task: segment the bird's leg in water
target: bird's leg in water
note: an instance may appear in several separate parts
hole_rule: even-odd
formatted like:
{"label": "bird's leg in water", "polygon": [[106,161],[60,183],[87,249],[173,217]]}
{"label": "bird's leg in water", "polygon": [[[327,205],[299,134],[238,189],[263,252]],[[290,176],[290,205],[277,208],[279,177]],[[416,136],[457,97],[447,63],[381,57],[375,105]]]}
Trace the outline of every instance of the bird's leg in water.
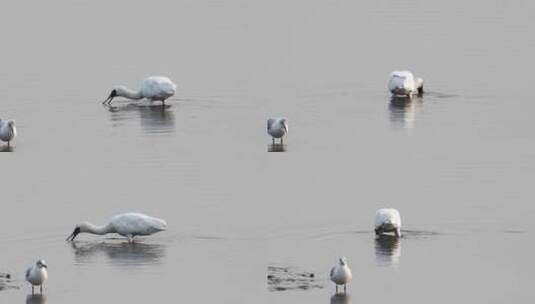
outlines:
{"label": "bird's leg in water", "polygon": [[165,106],[165,100],[166,99],[162,100],[162,106]]}
{"label": "bird's leg in water", "polygon": [[34,293],[34,286],[32,284],[32,296]]}
{"label": "bird's leg in water", "polygon": [[275,140],[273,136],[272,139],[272,145],[275,145]]}
{"label": "bird's leg in water", "polygon": [[344,295],[346,292],[346,284],[344,284]]}
{"label": "bird's leg in water", "polygon": [[283,137],[281,137],[281,141],[280,142],[282,146],[283,144]]}
{"label": "bird's leg in water", "polygon": [[40,286],[40,292],[42,295],[42,293],[43,288],[41,284]]}
{"label": "bird's leg in water", "polygon": [[129,243],[133,243],[133,236],[131,235],[127,235],[128,241]]}

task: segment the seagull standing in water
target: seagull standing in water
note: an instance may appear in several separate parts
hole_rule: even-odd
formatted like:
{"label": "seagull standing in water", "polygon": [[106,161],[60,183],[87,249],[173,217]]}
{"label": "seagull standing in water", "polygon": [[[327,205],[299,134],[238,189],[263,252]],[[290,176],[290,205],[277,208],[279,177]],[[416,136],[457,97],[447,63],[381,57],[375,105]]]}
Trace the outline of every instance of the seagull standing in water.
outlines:
{"label": "seagull standing in water", "polygon": [[34,286],[40,286],[40,292],[42,293],[43,286],[44,282],[48,279],[47,266],[44,260],[38,260],[35,264],[27,269],[25,278],[32,286],[32,295],[34,292]]}
{"label": "seagull standing in water", "polygon": [[352,274],[350,269],[347,263],[347,259],[345,257],[341,257],[336,265],[331,269],[330,274],[330,279],[335,283],[336,289],[336,293],[338,293],[338,285],[344,285],[344,294],[346,291],[346,284],[348,284],[352,279]]}
{"label": "seagull standing in water", "polygon": [[140,100],[144,98],[153,101],[161,101],[163,106],[165,104],[165,100],[174,95],[176,91],[176,86],[170,79],[166,77],[156,76],[152,76],[147,78],[142,81],[140,89],[136,91],[131,90],[123,86],[117,86],[113,88],[110,94],[103,104],[111,104],[112,100],[117,96],[124,97],[133,100]]}
{"label": "seagull standing in water", "polygon": [[272,136],[272,143],[275,144],[275,138],[280,138],[280,143],[282,146],[283,142],[283,138],[288,132],[288,126],[287,119],[283,117],[280,117],[276,118],[269,118],[267,122],[267,130],[268,134]]}
{"label": "seagull standing in water", "polygon": [[391,73],[390,78],[388,84],[388,88],[394,97],[405,97],[409,98],[415,95],[421,96],[423,93],[423,78],[415,78],[410,71],[395,71]]}
{"label": "seagull standing in water", "polygon": [[375,217],[375,232],[377,236],[381,235],[386,232],[394,232],[397,238],[401,237],[401,220],[399,211],[395,209],[389,208],[382,208],[377,211]]}
{"label": "seagull standing in water", "polygon": [[1,140],[8,143],[8,148],[10,145],[10,141],[12,141],[17,134],[15,124],[13,120],[8,120],[4,121],[0,119],[0,140]]}
{"label": "seagull standing in water", "polygon": [[128,238],[129,242],[132,242],[135,236],[144,236],[153,234],[167,229],[167,224],[165,220],[138,213],[125,213],[114,216],[107,225],[97,226],[88,222],[83,222],[77,225],[71,235],[65,240],[73,242],[77,235],[81,233],[90,233],[98,235],[102,235],[111,233],[115,233]]}

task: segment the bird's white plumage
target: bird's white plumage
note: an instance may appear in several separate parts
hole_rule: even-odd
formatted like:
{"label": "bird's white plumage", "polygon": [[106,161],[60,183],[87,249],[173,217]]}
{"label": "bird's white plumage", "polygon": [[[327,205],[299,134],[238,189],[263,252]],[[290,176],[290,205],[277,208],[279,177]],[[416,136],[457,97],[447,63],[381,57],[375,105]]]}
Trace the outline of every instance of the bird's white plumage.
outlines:
{"label": "bird's white plumage", "polygon": [[32,266],[27,269],[25,277],[28,282],[33,286],[42,286],[44,283],[48,278],[47,268],[46,264],[43,260],[39,260]]}
{"label": "bird's white plumage", "polygon": [[399,211],[395,209],[391,208],[383,208],[378,210],[377,211],[375,217],[375,229],[378,234],[385,232],[395,232],[399,237],[401,234],[401,219]]}
{"label": "bird's white plumage", "polygon": [[166,230],[167,226],[166,222],[164,220],[138,213],[127,213],[123,214],[120,214],[113,217],[110,222],[114,229],[116,233],[124,236],[149,235],[161,231]]}
{"label": "bird's white plumage", "polygon": [[287,134],[288,132],[288,126],[287,119],[284,117],[276,117],[274,118],[269,118],[267,122],[267,130],[268,134],[272,136],[274,138],[281,138]]}
{"label": "bird's white plumage", "polygon": [[143,97],[151,100],[164,100],[174,95],[176,91],[176,86],[169,78],[160,76],[154,76],[146,78],[142,81],[141,88],[141,92]]}
{"label": "bird's white plumage", "polygon": [[420,78],[415,78],[413,74],[409,71],[393,71],[390,75],[388,86],[389,91],[394,95],[401,96],[410,96],[418,93],[418,89],[423,87],[423,80]]}
{"label": "bird's white plumage", "polygon": [[131,240],[136,236],[141,236],[150,235],[167,229],[167,224],[165,220],[149,216],[144,214],[131,212],[133,213],[125,213],[114,216],[106,225],[101,226],[97,226],[88,222],[84,222],[76,225],[74,232],[66,240],[73,240],[80,233],[88,233],[102,235],[112,233],[116,233],[126,237]]}
{"label": "bird's white plumage", "polygon": [[143,80],[138,91],[134,91],[127,88],[123,86],[118,86],[114,87],[110,95],[103,103],[110,104],[115,96],[119,96],[134,100],[147,99],[151,101],[161,101],[164,103],[166,99],[172,96],[176,93],[176,86],[169,78],[161,76],[152,76]]}
{"label": "bird's white plumage", "polygon": [[341,257],[335,266],[331,269],[330,274],[330,279],[337,285],[345,285],[349,283],[352,279],[352,274],[345,257]]}
{"label": "bird's white plumage", "polygon": [[8,142],[8,144],[14,139],[17,134],[15,124],[13,120],[1,120],[0,118],[0,140],[5,141],[3,142]]}

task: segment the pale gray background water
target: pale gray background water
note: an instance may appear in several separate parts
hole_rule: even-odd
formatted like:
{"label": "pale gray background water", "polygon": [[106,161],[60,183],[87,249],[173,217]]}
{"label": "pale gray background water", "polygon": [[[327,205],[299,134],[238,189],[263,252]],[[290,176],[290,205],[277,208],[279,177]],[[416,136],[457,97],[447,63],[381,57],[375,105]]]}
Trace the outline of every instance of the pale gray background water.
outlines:
{"label": "pale gray background water", "polygon": [[[532,93],[535,5],[530,1],[190,1],[5,1],[0,4],[0,32],[3,40],[0,61],[0,118],[15,118],[19,132],[13,153],[1,153],[0,272],[12,272],[16,289],[0,291],[0,303],[24,303],[30,288],[22,281],[25,268],[40,256],[48,261],[50,278],[45,290],[49,303],[146,303],[150,301],[181,303],[329,303],[334,290],[326,276],[339,255],[347,256],[355,276],[349,290],[352,303],[452,303],[500,303],[532,300],[534,206],[532,189],[535,170],[532,116],[535,109]],[[63,240],[82,219],[100,223],[123,211],[139,211],[167,219],[170,229],[130,247],[121,240],[81,235],[75,249]],[[110,110],[100,104],[115,83],[136,87],[145,76],[166,74],[178,84],[179,92],[168,108],[135,107],[119,102]],[[425,79],[429,95],[404,107],[391,106],[385,84],[391,69],[408,68]],[[282,265],[315,272],[321,289],[270,292],[267,288],[266,271],[268,265]],[[394,248],[376,243],[372,231],[374,210],[387,205],[400,209],[407,234]],[[267,153],[266,117],[281,114],[289,117],[290,129],[287,153]]]}

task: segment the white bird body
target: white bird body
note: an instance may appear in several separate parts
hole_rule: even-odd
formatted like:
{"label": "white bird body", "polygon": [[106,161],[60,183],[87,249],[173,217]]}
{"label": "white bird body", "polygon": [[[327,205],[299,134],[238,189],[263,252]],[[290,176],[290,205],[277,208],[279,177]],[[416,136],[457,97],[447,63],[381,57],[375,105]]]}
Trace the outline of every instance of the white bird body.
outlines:
{"label": "white bird body", "polygon": [[390,74],[390,78],[388,84],[388,88],[391,93],[395,96],[401,96],[410,97],[416,94],[421,95],[423,92],[423,79],[419,78],[415,78],[410,71],[395,71]]}
{"label": "white bird body", "polygon": [[34,286],[40,286],[42,293],[42,286],[47,279],[48,279],[47,266],[44,260],[39,260],[32,266],[27,269],[25,278],[32,286],[32,295],[34,290]]}
{"label": "white bird body", "polygon": [[73,239],[80,233],[90,233],[100,235],[115,233],[128,238],[131,242],[135,236],[144,236],[153,234],[167,229],[167,223],[161,219],[138,213],[123,213],[125,214],[120,214],[113,217],[108,224],[101,226],[97,226],[87,222],[80,223],[76,226],[74,232],[66,240]]}
{"label": "white bird body", "polygon": [[169,78],[160,76],[152,76],[143,80],[140,87],[139,91],[134,91],[127,88],[123,86],[116,86],[112,91],[107,99],[103,103],[110,104],[113,98],[119,96],[127,98],[133,100],[147,99],[151,101],[161,101],[165,104],[165,100],[172,96],[176,93],[176,86]]}
{"label": "white bird body", "polygon": [[336,265],[331,269],[330,274],[330,279],[335,283],[336,287],[336,291],[338,291],[338,285],[344,285],[344,292],[346,289],[346,284],[348,284],[352,279],[352,274],[345,257],[341,257]]}
{"label": "white bird body", "polygon": [[273,144],[275,138],[280,138],[281,140],[281,145],[283,142],[283,138],[288,132],[288,126],[287,119],[283,117],[278,117],[274,118],[269,118],[267,122],[267,130],[268,134],[272,136],[273,140]]}
{"label": "white bird body", "polygon": [[401,237],[401,220],[399,211],[395,209],[391,208],[382,208],[377,211],[375,217],[375,231],[377,235],[381,235],[385,232],[394,232],[397,237]]}
{"label": "white bird body", "polygon": [[7,120],[5,121],[0,119],[0,140],[1,140],[8,143],[8,147],[9,146],[11,141],[14,139],[17,134],[15,124],[13,120]]}

